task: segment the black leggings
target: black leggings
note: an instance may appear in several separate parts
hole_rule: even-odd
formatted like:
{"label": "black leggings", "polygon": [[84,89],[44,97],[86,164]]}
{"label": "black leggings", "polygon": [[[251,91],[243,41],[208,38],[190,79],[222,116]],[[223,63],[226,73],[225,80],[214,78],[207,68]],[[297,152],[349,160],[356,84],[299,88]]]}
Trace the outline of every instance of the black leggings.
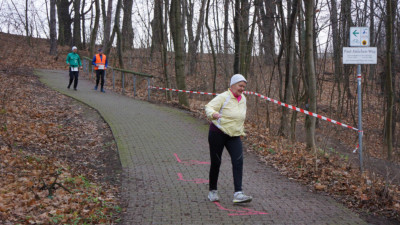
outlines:
{"label": "black leggings", "polygon": [[96,70],[96,87],[98,86],[99,82],[100,79],[101,81],[101,88],[102,90],[104,86],[104,82],[105,72],[104,70]]}
{"label": "black leggings", "polygon": [[74,89],[76,89],[78,84],[78,82],[79,72],[77,71],[71,71],[71,70],[70,68],[69,76],[70,76],[68,88],[70,87],[73,81],[74,81]]}
{"label": "black leggings", "polygon": [[239,136],[235,137],[231,137],[222,132],[214,131],[210,130],[208,138],[210,150],[211,165],[209,175],[209,190],[217,190],[217,186],[219,171],[221,163],[223,148],[226,147],[231,157],[233,175],[235,192],[242,191],[243,162],[243,155],[242,144],[241,140]]}

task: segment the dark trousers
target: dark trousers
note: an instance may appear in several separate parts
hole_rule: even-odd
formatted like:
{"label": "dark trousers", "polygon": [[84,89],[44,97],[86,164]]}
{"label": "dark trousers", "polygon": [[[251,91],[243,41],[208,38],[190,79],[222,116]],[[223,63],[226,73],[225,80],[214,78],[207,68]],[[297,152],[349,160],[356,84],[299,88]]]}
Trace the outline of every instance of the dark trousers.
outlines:
{"label": "dark trousers", "polygon": [[71,71],[71,70],[70,68],[69,75],[70,76],[68,88],[70,88],[71,85],[74,80],[74,89],[76,89],[78,84],[79,71]]}
{"label": "dark trousers", "polygon": [[96,87],[98,87],[99,82],[101,79],[101,89],[103,89],[105,81],[104,82],[105,72],[104,70],[96,70]]}
{"label": "dark trousers", "polygon": [[211,165],[209,175],[209,190],[217,190],[217,185],[222,156],[223,150],[225,146],[229,153],[231,158],[233,175],[235,192],[242,191],[243,162],[243,155],[242,144],[241,140],[239,136],[235,137],[231,137],[222,132],[214,131],[210,130],[208,138],[210,150]]}

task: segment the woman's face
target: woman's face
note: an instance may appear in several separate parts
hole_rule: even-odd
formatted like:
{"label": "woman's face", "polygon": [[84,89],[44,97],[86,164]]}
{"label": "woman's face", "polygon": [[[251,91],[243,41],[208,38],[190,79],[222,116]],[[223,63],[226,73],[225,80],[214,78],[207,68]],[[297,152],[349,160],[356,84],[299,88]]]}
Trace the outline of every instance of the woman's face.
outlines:
{"label": "woman's face", "polygon": [[238,96],[242,94],[245,89],[246,85],[246,82],[242,81],[240,82],[239,82],[235,84],[234,83],[231,87],[231,89],[234,94]]}

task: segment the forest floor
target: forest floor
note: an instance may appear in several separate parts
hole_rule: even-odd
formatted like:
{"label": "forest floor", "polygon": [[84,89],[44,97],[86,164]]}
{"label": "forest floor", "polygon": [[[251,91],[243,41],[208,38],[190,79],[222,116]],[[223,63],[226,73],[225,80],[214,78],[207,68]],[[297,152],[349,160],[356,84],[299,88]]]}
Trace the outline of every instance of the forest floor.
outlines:
{"label": "forest floor", "polygon": [[[2,162],[11,162],[15,171],[6,171],[11,176],[4,176],[0,182],[14,185],[4,186],[1,193],[8,193],[5,188],[13,189],[20,186],[21,181],[25,182],[18,194],[23,197],[19,207],[33,213],[42,212],[37,204],[50,206],[54,203],[46,199],[51,188],[46,189],[46,185],[53,183],[56,176],[70,182],[65,185],[68,190],[73,186],[74,194],[86,197],[90,208],[80,209],[84,214],[79,214],[66,205],[64,211],[55,211],[51,214],[41,215],[38,221],[78,221],[117,222],[120,201],[118,187],[120,182],[117,174],[107,174],[107,167],[119,172],[118,155],[110,130],[101,118],[93,118],[90,109],[42,86],[32,74],[32,68],[59,69],[66,69],[64,59],[70,48],[60,48],[58,56],[48,56],[48,43],[43,40],[33,40],[32,47],[27,46],[26,39],[0,33],[1,90],[3,110],[1,116],[7,127],[2,129]],[[366,159],[372,162],[366,165],[381,165],[373,167],[362,176],[359,171],[357,155],[350,153],[348,142],[356,143],[354,136],[344,141],[348,132],[338,136],[339,130],[326,128],[316,139],[323,147],[315,152],[306,151],[303,142],[304,134],[299,131],[297,143],[275,135],[273,124],[270,129],[253,122],[248,122],[246,129],[249,135],[245,139],[247,149],[256,153],[268,164],[274,166],[281,174],[298,181],[310,187],[310,191],[328,193],[347,206],[363,214],[371,224],[397,224],[400,220],[400,189],[398,183],[398,163],[393,163],[389,166],[383,155],[378,153]],[[11,222],[24,220],[31,223],[36,216],[21,218],[27,212],[18,212],[9,216],[6,211],[8,205],[0,205],[0,220],[7,219]],[[192,100],[190,110],[194,116],[204,118],[201,105],[209,100],[202,98]],[[30,170],[34,167],[37,174],[26,174],[26,177],[35,177],[34,181],[20,177],[16,171],[22,165],[29,167],[24,170]],[[152,92],[152,100],[162,104],[177,106],[176,101],[166,102],[164,94]],[[99,149],[114,159],[108,164],[100,160],[89,159],[99,157]],[[58,205],[62,201],[72,203],[77,198],[72,196],[67,199],[56,199]],[[66,190],[59,186],[56,195],[68,196]],[[53,105],[48,101],[51,96],[57,96],[57,101],[62,104]],[[44,160],[49,163],[47,168],[41,168],[35,163]],[[138,98],[146,98],[145,89],[140,89]],[[99,212],[97,217],[85,218],[85,213],[88,215],[94,212]],[[4,195],[0,199],[11,199],[16,196]],[[389,167],[394,171],[395,175],[388,175]],[[82,149],[89,150],[87,155],[82,155]],[[381,216],[388,218],[379,223]],[[9,129],[10,124],[19,129]],[[0,164],[3,172],[6,165]],[[299,126],[303,124],[300,119]]]}
{"label": "forest floor", "polygon": [[[0,116],[1,120],[0,141],[0,220],[2,224],[115,224],[120,220],[122,210],[120,195],[121,180],[120,176],[122,170],[115,141],[108,124],[102,119],[96,111],[84,104],[63,95],[43,85],[33,73],[35,65],[30,59],[52,68],[44,49],[42,54],[31,50],[28,46],[17,39],[10,41],[9,36],[1,34],[0,39],[0,81],[1,109]],[[58,63],[57,67],[62,67],[64,63]]]}

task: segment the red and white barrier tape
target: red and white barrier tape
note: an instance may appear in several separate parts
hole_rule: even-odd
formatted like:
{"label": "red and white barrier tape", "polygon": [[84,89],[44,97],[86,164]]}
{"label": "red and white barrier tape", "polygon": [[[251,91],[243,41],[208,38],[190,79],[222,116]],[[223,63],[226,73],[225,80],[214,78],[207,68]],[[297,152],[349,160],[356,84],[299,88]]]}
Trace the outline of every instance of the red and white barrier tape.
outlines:
{"label": "red and white barrier tape", "polygon": [[[253,92],[245,91],[244,94],[253,95],[254,95],[266,100],[282,106],[314,117],[333,123],[341,126],[347,128],[357,131],[358,131],[358,129],[353,127],[326,117],[317,114],[285,103],[275,100],[260,94]],[[150,86],[147,87],[151,89],[165,90],[178,92],[191,93],[209,95],[219,95],[216,93],[201,92],[195,91],[190,91],[174,89],[165,88]]]}
{"label": "red and white barrier tape", "polygon": [[291,105],[275,100],[260,94],[254,92],[250,92],[246,91],[243,93],[250,95],[255,95],[261,98],[282,106],[311,116],[327,121],[344,127],[357,131],[358,131],[358,129],[353,127],[339,122],[329,118],[317,114]]}
{"label": "red and white barrier tape", "polygon": [[162,90],[172,91],[176,92],[191,93],[199,94],[208,95],[217,95],[219,94],[206,92],[190,91],[175,89],[165,88],[150,86],[148,86],[148,88]]}

